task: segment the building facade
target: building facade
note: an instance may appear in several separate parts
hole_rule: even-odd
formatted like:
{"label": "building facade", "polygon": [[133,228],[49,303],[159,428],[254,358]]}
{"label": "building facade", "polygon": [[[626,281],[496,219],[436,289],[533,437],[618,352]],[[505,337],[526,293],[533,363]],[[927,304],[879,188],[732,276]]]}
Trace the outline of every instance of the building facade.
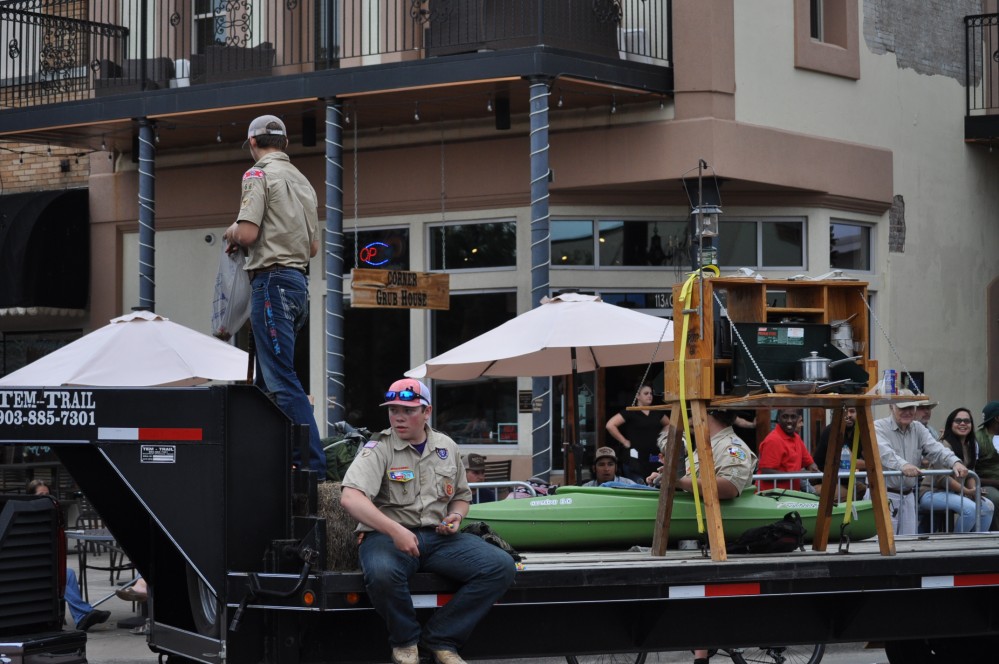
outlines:
{"label": "building facade", "polygon": [[[743,267],[772,278],[837,274],[870,282],[872,322],[870,355],[884,366],[918,375],[944,412],[961,405],[976,411],[999,392],[995,358],[999,345],[999,234],[995,114],[995,1],[912,3],[868,0],[706,0],[368,2],[241,3],[245,20],[215,2],[163,3],[43,1],[46,13],[83,31],[81,11],[113,37],[81,36],[76,64],[57,71],[42,56],[28,69],[7,54],[0,138],[84,152],[89,159],[89,299],[82,319],[23,321],[3,333],[91,329],[143,302],[140,250],[140,188],[154,184],[155,311],[207,333],[222,232],[234,217],[249,153],[240,148],[249,119],[268,112],[283,116],[292,134],[290,155],[325,199],[326,243],[311,265],[312,315],[298,363],[321,425],[342,418],[373,429],[385,426],[378,393],[401,373],[537,304],[535,232],[541,215],[549,220],[548,290],[579,289],[654,315],[672,316],[671,287],[691,269],[689,209],[697,201],[697,166],[721,199],[718,263],[726,276]],[[513,460],[515,478],[560,466],[560,381],[553,383],[552,450],[539,466],[528,378],[435,384],[435,424],[471,451]],[[350,305],[350,269],[358,267],[449,273],[450,310],[362,309]],[[604,421],[630,402],[641,379],[662,380],[662,366],[603,369],[577,383],[581,437],[589,447],[604,443]],[[329,370],[330,336],[342,337],[343,376],[331,381]],[[47,37],[40,27],[21,46],[43,52]],[[24,16],[4,9],[2,30],[11,35]],[[153,179],[138,157],[144,140],[152,156]],[[975,32],[966,16],[993,16]],[[331,253],[342,257],[343,269],[329,269]]]}

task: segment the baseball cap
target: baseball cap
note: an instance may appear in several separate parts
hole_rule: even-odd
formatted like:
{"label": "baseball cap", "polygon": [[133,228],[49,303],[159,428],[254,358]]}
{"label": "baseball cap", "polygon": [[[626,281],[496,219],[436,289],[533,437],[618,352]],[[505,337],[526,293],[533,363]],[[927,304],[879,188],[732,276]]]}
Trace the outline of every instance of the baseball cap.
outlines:
{"label": "baseball cap", "polygon": [[431,402],[430,389],[423,383],[415,379],[406,378],[394,381],[385,394],[386,402],[379,404],[382,406],[395,405],[408,406],[425,405],[430,406]]}
{"label": "baseball cap", "polygon": [[483,455],[475,453],[466,454],[463,459],[466,470],[484,470],[487,457]]}
{"label": "baseball cap", "polygon": [[[247,134],[247,138],[242,147],[246,149],[250,138],[262,135],[274,135],[287,136],[286,126],[281,119],[273,115],[264,115],[256,118],[250,123]],[[267,127],[272,124],[276,124],[279,127]]]}
{"label": "baseball cap", "polygon": [[984,427],[989,422],[993,419],[999,416],[999,401],[991,401],[984,406],[982,420],[980,427]]}
{"label": "baseball cap", "polygon": [[605,446],[597,449],[595,454],[594,463],[605,457],[610,457],[616,461],[617,456],[614,450],[610,447]]}

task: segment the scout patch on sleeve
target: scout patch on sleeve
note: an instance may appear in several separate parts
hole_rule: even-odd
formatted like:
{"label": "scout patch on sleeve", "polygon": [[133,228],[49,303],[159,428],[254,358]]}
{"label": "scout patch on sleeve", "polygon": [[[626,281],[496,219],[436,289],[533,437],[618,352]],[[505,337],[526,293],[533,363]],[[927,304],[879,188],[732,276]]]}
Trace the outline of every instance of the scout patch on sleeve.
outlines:
{"label": "scout patch on sleeve", "polygon": [[746,451],[742,448],[738,446],[728,446],[727,452],[729,456],[739,460],[740,461],[745,461],[747,457]]}
{"label": "scout patch on sleeve", "polygon": [[265,173],[262,169],[254,167],[246,171],[243,176],[243,180],[254,179],[261,179],[265,178]]}
{"label": "scout patch on sleeve", "polygon": [[396,468],[394,469],[389,469],[388,474],[389,481],[400,482],[409,482],[416,478],[413,470],[408,468]]}
{"label": "scout patch on sleeve", "polygon": [[373,439],[364,444],[364,448],[372,449],[376,447],[378,445],[378,441]]}

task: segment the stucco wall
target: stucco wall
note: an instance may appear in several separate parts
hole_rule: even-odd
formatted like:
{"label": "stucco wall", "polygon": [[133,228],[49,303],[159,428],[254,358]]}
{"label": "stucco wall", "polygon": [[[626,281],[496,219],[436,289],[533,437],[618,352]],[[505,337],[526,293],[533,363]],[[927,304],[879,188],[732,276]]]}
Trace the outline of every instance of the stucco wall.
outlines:
{"label": "stucco wall", "polygon": [[[861,78],[857,81],[794,69],[792,11],[782,0],[767,0],[756,3],[735,3],[737,83],[736,115],[738,122],[765,125],[888,149],[893,154],[893,193],[904,197],[906,241],[902,253],[888,253],[887,214],[879,220],[877,238],[877,275],[883,285],[877,296],[877,313],[899,351],[901,360],[894,358],[883,341],[874,350],[883,366],[926,371],[928,392],[942,403],[937,420],[959,404],[978,410],[986,399],[986,353],[985,287],[999,272],[999,189],[992,185],[999,174],[999,154],[963,143],[964,91],[956,72],[962,62],[939,62],[940,58],[963,56],[963,17],[969,3],[933,3],[936,9],[902,14],[880,2],[862,2],[862,26],[875,19],[882,32],[877,39],[860,40]],[[809,232],[822,234],[822,219],[813,219]],[[932,57],[938,61],[932,67],[919,61]],[[945,43],[946,39],[960,40],[960,48]]]}

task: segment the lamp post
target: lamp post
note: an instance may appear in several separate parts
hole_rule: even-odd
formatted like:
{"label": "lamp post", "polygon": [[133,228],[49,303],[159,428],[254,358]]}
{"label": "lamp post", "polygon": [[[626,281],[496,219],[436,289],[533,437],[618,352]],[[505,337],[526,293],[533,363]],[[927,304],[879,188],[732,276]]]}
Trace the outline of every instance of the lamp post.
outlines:
{"label": "lamp post", "polygon": [[[718,264],[718,248],[715,243],[719,232],[719,215],[721,214],[719,184],[715,176],[708,182],[708,191],[704,185],[704,172],[709,166],[703,159],[699,159],[697,169],[697,200],[695,205],[691,199],[685,180],[684,187],[691,205],[691,232],[697,243],[692,243],[691,259],[693,272],[707,266]],[[698,309],[700,339],[704,339],[703,319],[701,315],[703,304],[703,274],[700,283],[701,300]]]}

